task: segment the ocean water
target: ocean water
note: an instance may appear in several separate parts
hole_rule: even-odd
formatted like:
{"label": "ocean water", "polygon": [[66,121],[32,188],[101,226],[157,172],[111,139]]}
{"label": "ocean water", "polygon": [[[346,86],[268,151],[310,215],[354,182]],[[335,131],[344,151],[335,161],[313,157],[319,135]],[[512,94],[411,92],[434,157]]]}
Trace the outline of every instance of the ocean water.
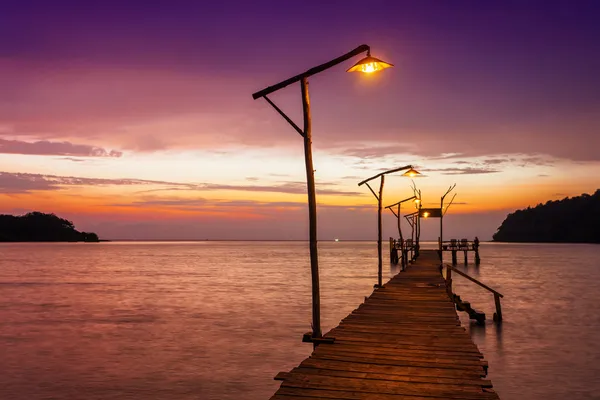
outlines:
{"label": "ocean water", "polygon": [[[272,379],[278,372],[289,370],[310,354],[311,346],[300,341],[303,333],[311,330],[310,279],[307,242],[114,242],[93,244],[0,244],[0,399],[14,400],[61,399],[268,399],[280,384]],[[489,362],[489,376],[502,399],[600,399],[600,245],[516,245],[483,243],[481,247],[482,264],[459,267],[505,295],[502,301],[504,321],[500,326],[491,321],[494,310],[493,295],[455,274],[454,291],[489,316],[484,328],[461,318]],[[322,323],[324,332],[333,327],[371,293],[377,275],[376,246],[374,242],[321,242],[320,249],[322,299]],[[386,276],[398,271],[384,263]]]}

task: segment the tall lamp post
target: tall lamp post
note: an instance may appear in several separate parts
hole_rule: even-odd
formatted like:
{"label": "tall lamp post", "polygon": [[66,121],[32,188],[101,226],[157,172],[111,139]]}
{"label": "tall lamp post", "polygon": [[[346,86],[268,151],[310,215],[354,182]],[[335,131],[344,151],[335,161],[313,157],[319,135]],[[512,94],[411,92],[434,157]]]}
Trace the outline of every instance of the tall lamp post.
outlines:
{"label": "tall lamp post", "polygon": [[[442,254],[443,246],[443,217],[445,213],[444,210],[444,200],[447,195],[456,187],[456,183],[454,185],[449,187],[449,188],[441,198],[440,203],[440,210],[441,214],[440,221],[440,230],[439,245],[440,255]],[[455,193],[448,207],[450,206],[456,196],[456,194]]]}
{"label": "tall lamp post", "polygon": [[[358,183],[358,187],[366,183],[367,186],[378,201],[378,239],[377,243],[378,253],[378,283],[374,287],[378,288],[383,286],[382,283],[382,209],[383,191],[385,175],[396,172],[408,170],[402,175],[408,177],[414,177],[420,174],[419,172],[414,169],[412,165],[409,165],[402,167],[380,173]],[[375,192],[368,183],[370,181],[377,178],[380,178],[379,194],[376,194]]]}
{"label": "tall lamp post", "polygon": [[415,208],[417,209],[416,220],[415,251],[415,258],[418,258],[420,254],[420,236],[421,230],[420,215],[420,211],[422,207],[421,195],[421,191],[417,189],[413,181],[413,191],[415,195]]}
{"label": "tall lamp post", "polygon": [[[401,204],[407,201],[412,200],[417,198],[414,195],[410,197],[393,204],[386,206],[385,208],[390,210],[396,217],[398,221],[398,231],[399,237],[402,241],[403,238],[400,220],[401,222]],[[391,207],[397,206],[397,212]]]}
{"label": "tall lamp post", "polygon": [[[404,248],[404,241],[401,226],[401,204],[407,201],[415,199],[416,201],[416,196],[414,195],[408,198],[387,206],[385,208],[389,209],[393,213],[397,219],[397,225],[400,244],[401,254],[401,260],[402,270],[404,270],[405,263],[406,261],[404,255],[405,255]],[[395,254],[395,262],[396,264],[398,259],[397,254],[397,248],[394,248],[393,251]],[[397,206],[397,212],[391,207]]]}
{"label": "tall lamp post", "polygon": [[[317,339],[322,337],[320,322],[320,301],[317,242],[317,219],[314,171],[312,157],[312,141],[310,105],[308,89],[308,77],[324,71],[362,53],[366,52],[366,56],[349,68],[346,72],[354,72],[373,73],[393,66],[394,65],[371,56],[369,46],[364,44],[343,55],[328,62],[312,68],[301,74],[295,76],[257,92],[252,95],[253,99],[264,98],[299,134],[303,137],[308,198],[309,224],[309,244],[311,268],[312,290],[312,338]],[[301,89],[303,112],[303,125],[302,129],[276,105],[266,96],[296,82],[301,82]],[[319,342],[315,339],[314,343]]]}

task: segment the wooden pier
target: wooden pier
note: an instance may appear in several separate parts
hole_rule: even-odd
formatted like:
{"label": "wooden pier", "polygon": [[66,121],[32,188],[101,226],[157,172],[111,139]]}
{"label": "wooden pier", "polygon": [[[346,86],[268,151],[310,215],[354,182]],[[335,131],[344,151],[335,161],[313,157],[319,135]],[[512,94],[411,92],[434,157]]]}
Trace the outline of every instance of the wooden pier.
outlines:
{"label": "wooden pier", "polygon": [[491,381],[484,379],[487,373],[487,363],[461,324],[440,269],[440,261],[437,251],[422,250],[418,259],[380,288],[376,289],[361,305],[324,336],[311,355],[290,372],[279,373],[275,379],[283,381],[271,400],[312,400],[316,398],[357,400],[368,399],[378,400],[473,399],[499,399],[498,395],[493,391]]}

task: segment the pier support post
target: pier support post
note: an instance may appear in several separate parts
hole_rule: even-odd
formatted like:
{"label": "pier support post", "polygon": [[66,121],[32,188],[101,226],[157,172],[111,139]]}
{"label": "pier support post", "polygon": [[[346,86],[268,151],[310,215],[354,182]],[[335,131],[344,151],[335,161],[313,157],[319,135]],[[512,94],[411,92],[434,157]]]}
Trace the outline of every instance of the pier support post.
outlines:
{"label": "pier support post", "polygon": [[499,322],[503,321],[502,320],[502,315],[500,299],[499,295],[496,293],[494,293],[494,297],[496,309],[496,313],[494,315],[494,321]]}
{"label": "pier support post", "polygon": [[391,261],[392,264],[397,265],[399,261],[398,249],[394,248],[391,251],[390,257]]}
{"label": "pier support post", "polygon": [[452,287],[452,271],[451,266],[447,265],[446,266],[446,287],[448,295],[452,298],[452,292],[453,294]]}
{"label": "pier support post", "polygon": [[467,265],[468,263],[468,250],[464,250],[464,264]]}
{"label": "pier support post", "polygon": [[457,252],[456,250],[452,250],[452,263],[453,265],[457,265]]}

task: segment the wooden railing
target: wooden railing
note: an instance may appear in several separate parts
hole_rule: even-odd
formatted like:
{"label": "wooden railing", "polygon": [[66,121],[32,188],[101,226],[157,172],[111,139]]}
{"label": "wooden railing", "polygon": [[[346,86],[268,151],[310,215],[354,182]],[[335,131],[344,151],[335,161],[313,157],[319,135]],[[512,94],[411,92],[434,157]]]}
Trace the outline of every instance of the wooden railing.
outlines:
{"label": "wooden railing", "polygon": [[502,322],[502,313],[500,299],[504,297],[502,294],[493,289],[474,278],[452,266],[453,265],[446,264],[446,286],[449,294],[452,298],[452,271],[453,271],[465,278],[489,291],[494,295],[495,304],[496,308],[496,312],[494,315],[494,320],[498,322]]}

